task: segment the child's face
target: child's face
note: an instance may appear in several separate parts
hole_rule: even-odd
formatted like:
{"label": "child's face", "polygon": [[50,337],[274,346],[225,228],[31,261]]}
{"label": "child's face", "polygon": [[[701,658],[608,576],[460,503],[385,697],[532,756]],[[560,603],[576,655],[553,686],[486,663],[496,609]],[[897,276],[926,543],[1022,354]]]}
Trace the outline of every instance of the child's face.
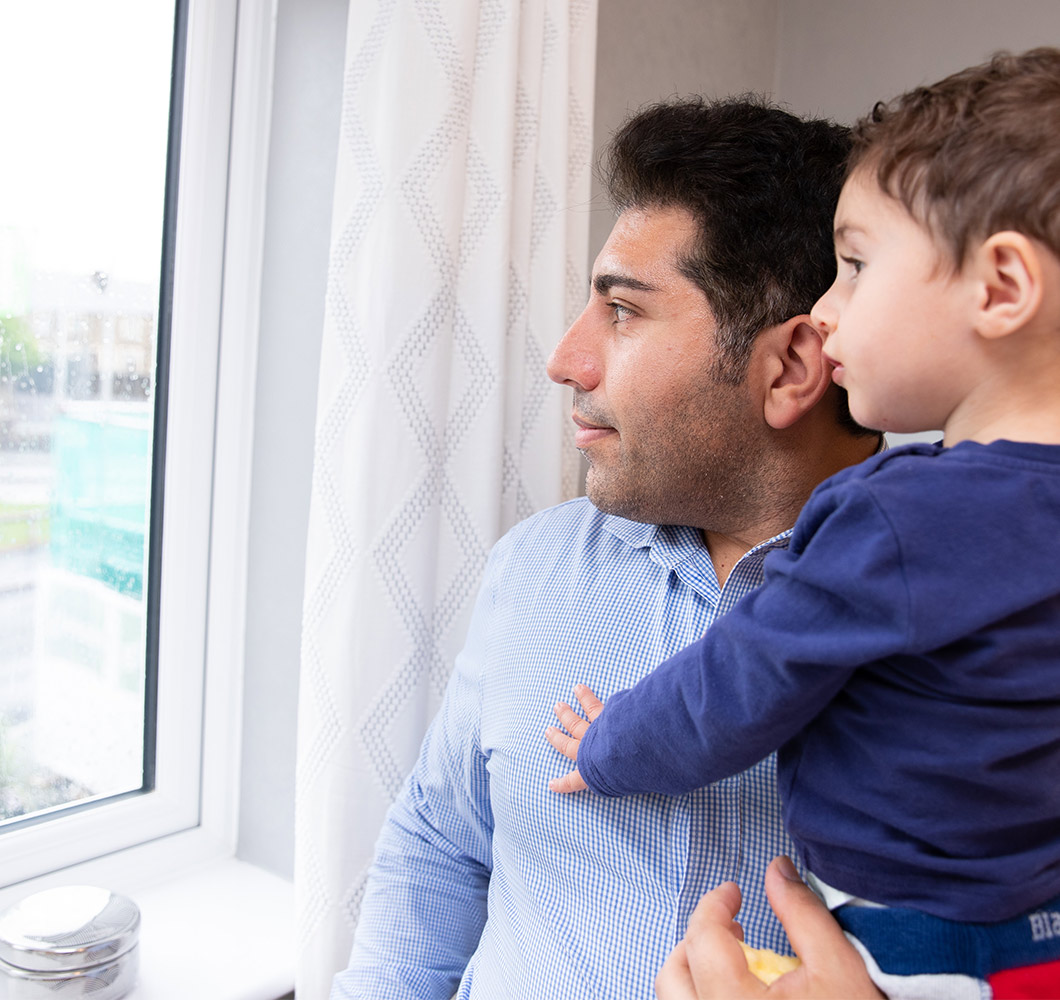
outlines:
{"label": "child's face", "polygon": [[838,265],[836,281],[812,309],[813,323],[825,337],[824,351],[835,366],[832,379],[848,391],[851,414],[862,425],[876,429],[903,432],[941,429],[966,390],[962,359],[966,358],[972,331],[969,308],[975,301],[973,285],[964,273],[953,274],[948,259],[928,231],[909,214],[901,203],[885,194],[868,171],[855,171],[843,187],[835,217],[835,242]]}

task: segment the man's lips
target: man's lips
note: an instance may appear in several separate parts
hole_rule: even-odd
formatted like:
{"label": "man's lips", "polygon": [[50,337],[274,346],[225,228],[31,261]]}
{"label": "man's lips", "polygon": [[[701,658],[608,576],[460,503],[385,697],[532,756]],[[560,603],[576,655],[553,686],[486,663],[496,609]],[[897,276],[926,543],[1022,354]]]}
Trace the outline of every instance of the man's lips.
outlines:
{"label": "man's lips", "polygon": [[615,432],[613,427],[593,423],[573,413],[572,418],[577,428],[575,434],[575,444],[577,448],[581,449],[586,447],[606,436]]}

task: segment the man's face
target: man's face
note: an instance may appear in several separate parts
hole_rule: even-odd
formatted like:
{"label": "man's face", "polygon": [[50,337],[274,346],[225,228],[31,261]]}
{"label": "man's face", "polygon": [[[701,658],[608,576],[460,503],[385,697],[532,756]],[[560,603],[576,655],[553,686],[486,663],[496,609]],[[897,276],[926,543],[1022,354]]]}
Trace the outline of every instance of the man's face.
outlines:
{"label": "man's face", "polygon": [[693,216],[680,208],[624,211],[595,263],[588,305],[557,346],[547,365],[552,380],[572,387],[576,444],[590,464],[585,488],[590,499],[601,510],[648,523],[681,524],[722,531],[749,501],[746,471],[763,421],[761,410],[756,414],[745,385],[731,386],[719,380],[716,373],[715,322],[704,293],[677,269],[680,256],[696,237]]}

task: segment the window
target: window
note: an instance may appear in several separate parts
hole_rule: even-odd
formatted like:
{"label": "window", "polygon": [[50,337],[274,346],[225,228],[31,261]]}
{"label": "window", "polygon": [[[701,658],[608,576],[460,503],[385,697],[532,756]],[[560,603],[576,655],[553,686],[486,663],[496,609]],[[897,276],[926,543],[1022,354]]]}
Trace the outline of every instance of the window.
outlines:
{"label": "window", "polygon": [[[186,831],[230,844],[235,822],[218,803],[230,799],[237,754],[241,567],[245,567],[242,515],[249,478],[240,458],[253,385],[237,372],[254,356],[253,326],[242,313],[256,280],[254,200],[262,194],[268,97],[270,18],[246,14],[245,82],[236,80],[237,8],[236,0],[41,0],[0,8],[0,80],[11,99],[0,102],[6,153],[0,168],[0,422],[0,886]],[[219,335],[227,313],[234,331],[226,348],[240,363],[225,362]],[[210,595],[226,605],[208,630]],[[238,193],[228,200],[229,171],[240,172]],[[232,302],[222,305],[222,274],[232,283]]]}
{"label": "window", "polygon": [[162,284],[167,152],[170,115],[174,19],[173,2],[116,0],[79,4],[42,2],[6,6],[0,14],[0,88],[13,98],[0,104],[0,128],[10,152],[0,163],[0,190],[19,195],[0,200],[0,535],[0,628],[5,636],[0,671],[0,824],[9,825],[68,807],[150,789],[153,781],[155,615],[147,613],[157,601],[148,567],[160,536],[160,504],[153,501],[153,456],[164,454],[164,410],[156,414],[158,374],[165,371],[165,341],[159,319],[168,320],[168,282]]}

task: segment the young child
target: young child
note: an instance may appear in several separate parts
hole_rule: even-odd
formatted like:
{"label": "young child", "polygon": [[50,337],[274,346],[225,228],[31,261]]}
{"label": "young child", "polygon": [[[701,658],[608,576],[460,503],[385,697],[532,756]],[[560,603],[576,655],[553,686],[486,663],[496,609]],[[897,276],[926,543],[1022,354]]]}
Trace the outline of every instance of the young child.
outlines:
{"label": "young child", "polygon": [[558,792],[588,787],[599,794],[681,793],[742,771],[778,748],[779,785],[790,836],[837,919],[859,942],[874,980],[891,996],[1060,996],[1060,50],[1040,49],[991,61],[911,92],[862,121],[835,219],[838,278],[811,313],[855,419],[869,427],[902,432],[944,428],[943,442],[894,448],[821,484],[795,525],[789,549],[767,556],[765,584],[712,626],[706,636],[602,707],[588,688],[575,689],[591,724],[562,704],[547,737],[579,767],[551,785]]}

